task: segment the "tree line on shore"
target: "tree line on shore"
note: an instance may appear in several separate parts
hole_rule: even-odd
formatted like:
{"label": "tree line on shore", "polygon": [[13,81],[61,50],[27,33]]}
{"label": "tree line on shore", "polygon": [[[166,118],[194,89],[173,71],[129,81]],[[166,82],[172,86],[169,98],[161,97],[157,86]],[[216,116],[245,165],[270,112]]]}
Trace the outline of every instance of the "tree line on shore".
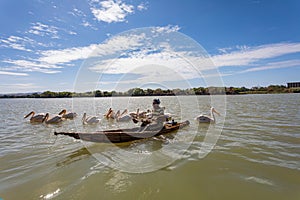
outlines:
{"label": "tree line on shore", "polygon": [[99,90],[84,92],[67,92],[69,91],[59,92],[45,91],[41,93],[19,94],[8,94],[0,95],[0,98],[59,98],[82,97],[103,97],[126,96],[167,96],[190,95],[216,95],[225,94],[229,95],[246,94],[259,94],[282,93],[300,93],[300,88],[289,88],[283,85],[271,85],[266,87],[254,87],[250,88],[242,87],[202,87],[186,89],[166,89],[166,90],[159,88],[155,89],[151,89],[133,88],[128,90],[124,92],[108,91],[103,91]]}

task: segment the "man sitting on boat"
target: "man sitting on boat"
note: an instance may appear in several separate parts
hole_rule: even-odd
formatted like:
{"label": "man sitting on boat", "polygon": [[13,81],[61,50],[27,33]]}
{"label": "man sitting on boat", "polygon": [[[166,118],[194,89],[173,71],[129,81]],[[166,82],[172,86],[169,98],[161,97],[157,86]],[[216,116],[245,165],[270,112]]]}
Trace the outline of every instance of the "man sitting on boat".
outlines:
{"label": "man sitting on boat", "polygon": [[164,116],[164,108],[160,107],[160,101],[159,99],[155,99],[154,98],[153,103],[152,118],[156,118],[162,116]]}
{"label": "man sitting on boat", "polygon": [[145,127],[145,129],[149,130],[158,131],[162,129],[164,125],[164,122],[166,122],[166,118],[164,112],[164,108],[162,107],[160,107],[160,100],[158,99],[154,99],[153,102],[153,109],[151,115],[146,119],[142,120],[142,122],[141,127]]}

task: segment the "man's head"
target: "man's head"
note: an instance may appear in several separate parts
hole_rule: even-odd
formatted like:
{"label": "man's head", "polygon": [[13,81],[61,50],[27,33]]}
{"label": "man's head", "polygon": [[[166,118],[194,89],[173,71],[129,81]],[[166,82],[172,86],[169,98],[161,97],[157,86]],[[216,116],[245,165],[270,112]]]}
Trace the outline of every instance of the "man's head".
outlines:
{"label": "man's head", "polygon": [[159,99],[153,99],[153,107],[159,107],[160,101]]}
{"label": "man's head", "polygon": [[153,99],[153,104],[158,104],[159,105],[160,104],[160,100],[158,99]]}

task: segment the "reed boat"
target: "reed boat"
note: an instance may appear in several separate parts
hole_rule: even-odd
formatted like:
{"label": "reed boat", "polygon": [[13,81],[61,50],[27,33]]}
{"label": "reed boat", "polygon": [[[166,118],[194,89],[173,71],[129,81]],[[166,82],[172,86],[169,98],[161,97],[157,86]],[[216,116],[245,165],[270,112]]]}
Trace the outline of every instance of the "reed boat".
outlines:
{"label": "reed boat", "polygon": [[145,139],[162,135],[177,131],[178,130],[189,125],[191,123],[187,120],[182,122],[177,122],[167,123],[159,130],[155,129],[151,124],[147,126],[143,127],[139,127],[128,129],[123,129],[109,130],[99,131],[91,133],[77,132],[54,132],[55,135],[64,135],[72,137],[76,139],[80,139],[86,141],[102,143],[122,143]]}

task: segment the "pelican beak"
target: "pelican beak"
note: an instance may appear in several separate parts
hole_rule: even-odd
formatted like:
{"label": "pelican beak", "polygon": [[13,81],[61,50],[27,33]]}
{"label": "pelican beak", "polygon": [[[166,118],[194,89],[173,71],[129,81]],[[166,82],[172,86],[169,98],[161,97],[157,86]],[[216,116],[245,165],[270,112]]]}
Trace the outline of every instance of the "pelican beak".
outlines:
{"label": "pelican beak", "polygon": [[57,115],[61,115],[65,113],[67,111],[64,109]]}
{"label": "pelican beak", "polygon": [[46,113],[46,114],[43,120],[42,119],[42,123],[49,117],[49,113]]}
{"label": "pelican beak", "polygon": [[84,113],[82,119],[83,121],[86,117],[86,113]]}
{"label": "pelican beak", "polygon": [[24,116],[24,119],[28,117],[29,116],[35,112],[31,111],[30,113]]}
{"label": "pelican beak", "polygon": [[219,116],[220,116],[220,113],[218,112],[214,109],[213,111]]}

